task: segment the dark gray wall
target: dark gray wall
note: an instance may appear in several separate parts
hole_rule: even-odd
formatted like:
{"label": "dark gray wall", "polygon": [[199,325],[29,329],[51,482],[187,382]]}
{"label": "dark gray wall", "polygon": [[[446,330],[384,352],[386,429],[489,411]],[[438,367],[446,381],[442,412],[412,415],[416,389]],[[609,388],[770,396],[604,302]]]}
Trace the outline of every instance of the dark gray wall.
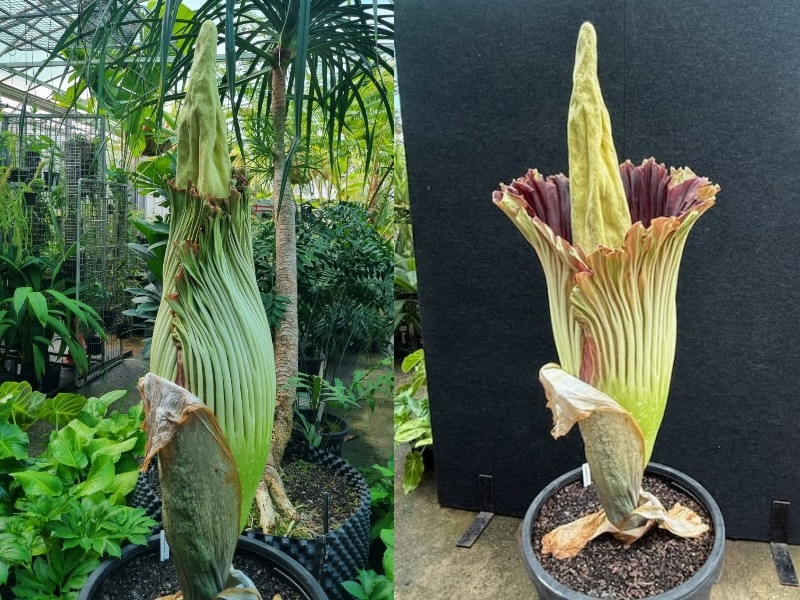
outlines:
{"label": "dark gray wall", "polygon": [[[577,31],[583,20],[592,20],[598,32],[601,84],[611,116],[620,157],[639,162],[650,155],[669,165],[687,166],[722,186],[717,205],[698,222],[687,243],[678,291],[679,337],[670,403],[653,459],[689,473],[712,491],[723,509],[731,538],[768,539],[771,501],[787,500],[800,510],[800,439],[798,273],[800,206],[797,158],[800,148],[800,4],[787,0],[755,6],[750,2],[642,1],[404,0],[396,5],[396,46],[434,430],[440,502],[451,507],[478,509],[477,475],[493,475],[496,512],[520,515],[546,482],[583,461],[578,434],[554,442],[549,436],[551,419],[535,374],[543,363],[555,359],[543,275],[534,251],[490,200],[493,189],[535,167],[545,174],[567,171],[566,120]],[[800,542],[800,518],[794,514],[792,540]]]}

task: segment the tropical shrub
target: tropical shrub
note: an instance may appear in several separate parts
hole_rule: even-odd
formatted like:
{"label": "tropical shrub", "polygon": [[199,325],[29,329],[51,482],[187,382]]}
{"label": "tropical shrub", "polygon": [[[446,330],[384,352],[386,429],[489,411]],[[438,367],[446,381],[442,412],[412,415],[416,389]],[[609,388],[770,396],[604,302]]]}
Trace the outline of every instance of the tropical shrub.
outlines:
{"label": "tropical shrub", "polygon": [[[337,357],[346,351],[361,352],[385,345],[393,331],[393,255],[391,243],[380,235],[370,223],[368,211],[358,204],[339,203],[318,206],[304,205],[297,226],[298,305],[301,351],[319,351],[330,357]],[[274,297],[274,223],[270,220],[259,220],[254,228],[254,249],[257,278],[263,294]]]}

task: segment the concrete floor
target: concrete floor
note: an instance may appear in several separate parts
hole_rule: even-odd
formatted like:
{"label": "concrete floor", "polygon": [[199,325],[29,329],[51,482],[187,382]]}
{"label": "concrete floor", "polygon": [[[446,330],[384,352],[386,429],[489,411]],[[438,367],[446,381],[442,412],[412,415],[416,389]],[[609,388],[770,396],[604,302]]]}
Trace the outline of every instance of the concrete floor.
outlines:
{"label": "concrete floor", "polygon": [[[396,448],[395,505],[396,546],[395,551],[395,600],[535,600],[537,596],[529,579],[521,557],[521,519],[496,515],[473,546],[468,549],[456,547],[456,543],[477,516],[474,512],[439,507],[434,473],[427,472],[419,488],[407,495],[403,494],[401,483],[403,457],[408,448]],[[726,544],[725,565],[721,580],[712,591],[711,600],[800,600],[800,588],[780,585],[768,543],[727,540]],[[791,546],[790,551],[796,568],[800,567],[800,546]]]}

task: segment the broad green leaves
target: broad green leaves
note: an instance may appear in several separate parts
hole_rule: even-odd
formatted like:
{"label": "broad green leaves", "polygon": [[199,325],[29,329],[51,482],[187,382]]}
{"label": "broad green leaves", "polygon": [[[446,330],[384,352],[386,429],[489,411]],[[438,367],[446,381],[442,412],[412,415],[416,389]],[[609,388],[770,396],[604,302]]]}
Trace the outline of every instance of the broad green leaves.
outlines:
{"label": "broad green leaves", "polygon": [[[135,486],[138,474],[138,457],[144,452],[145,434],[139,429],[143,416],[141,405],[106,416],[110,404],[126,393],[113,391],[100,398],[87,399],[77,394],[61,394],[53,398],[46,398],[25,384],[10,383],[0,386],[0,584],[11,583],[16,598],[74,598],[103,556],[118,556],[124,542],[143,543],[155,522],[144,516],[144,510],[125,507],[125,497]],[[43,418],[59,428],[51,433],[47,448],[37,456],[28,456],[28,436],[22,429]]]}
{"label": "broad green leaves", "polygon": [[0,421],[0,460],[11,457],[20,460],[27,458],[28,448],[28,436],[17,426],[6,421]]}
{"label": "broad green leaves", "polygon": [[53,397],[45,399],[36,417],[45,420],[59,427],[64,426],[77,415],[86,403],[86,398],[78,394],[70,393],[61,393]]}
{"label": "broad green leaves", "polygon": [[412,451],[408,453],[404,463],[403,486],[404,493],[408,493],[417,487],[421,481],[424,470],[423,458],[420,452]]}
{"label": "broad green leaves", "polygon": [[33,471],[10,472],[11,477],[15,479],[22,487],[26,495],[33,496],[56,496],[61,494],[63,490],[63,482],[56,476],[49,473]]}
{"label": "broad green leaves", "polygon": [[112,491],[112,485],[114,482],[114,464],[111,457],[107,455],[100,455],[94,460],[92,464],[86,480],[70,489],[70,494],[78,496],[90,496],[99,492]]}
{"label": "broad green leaves", "polygon": [[381,532],[381,540],[383,541],[387,548],[382,559],[382,565],[388,579],[393,582],[394,580],[394,551],[395,543],[394,528],[390,529],[386,529]]}
{"label": "broad green leaves", "polygon": [[359,570],[357,581],[346,581],[341,584],[352,597],[361,600],[391,600],[394,596],[392,582],[386,576],[377,574],[374,570]]}

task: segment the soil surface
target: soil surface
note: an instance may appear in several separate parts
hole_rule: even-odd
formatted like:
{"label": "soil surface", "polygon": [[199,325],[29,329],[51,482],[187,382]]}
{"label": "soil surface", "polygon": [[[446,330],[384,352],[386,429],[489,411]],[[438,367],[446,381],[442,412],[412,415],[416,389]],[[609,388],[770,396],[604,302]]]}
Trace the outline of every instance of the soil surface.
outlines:
{"label": "soil surface", "polygon": [[642,538],[628,547],[607,533],[593,540],[575,557],[563,560],[541,555],[541,538],[553,528],[600,509],[595,486],[584,488],[578,481],[561,489],[544,504],[531,534],[534,551],[545,570],[557,580],[572,589],[593,597],[607,599],[642,599],[665,592],[688,580],[706,561],[712,549],[714,538],[713,528],[707,512],[693,499],[656,476],[645,475],[643,487],[657,497],[669,509],[677,502],[694,510],[711,529],[696,540],[679,538],[663,530],[654,527]]}
{"label": "soil surface", "polygon": [[[179,589],[174,564],[171,559],[160,563],[157,551],[132,559],[106,579],[96,591],[94,600],[153,600],[162,596],[176,593]],[[264,561],[245,552],[241,553],[237,550],[233,563],[234,567],[247,574],[265,600],[304,600],[308,597],[302,592],[298,591],[295,585],[275,575],[274,569],[265,566]]]}
{"label": "soil surface", "polygon": [[[360,494],[348,482],[345,477],[334,472],[324,466],[299,459],[289,460],[282,464],[282,477],[287,495],[301,515],[300,522],[291,524],[281,523],[273,534],[278,535],[310,538],[322,535],[325,531],[323,501],[326,491],[329,497],[328,516],[328,530],[339,528],[358,509],[360,502]],[[257,529],[258,512],[254,505],[250,512],[253,528]]]}

